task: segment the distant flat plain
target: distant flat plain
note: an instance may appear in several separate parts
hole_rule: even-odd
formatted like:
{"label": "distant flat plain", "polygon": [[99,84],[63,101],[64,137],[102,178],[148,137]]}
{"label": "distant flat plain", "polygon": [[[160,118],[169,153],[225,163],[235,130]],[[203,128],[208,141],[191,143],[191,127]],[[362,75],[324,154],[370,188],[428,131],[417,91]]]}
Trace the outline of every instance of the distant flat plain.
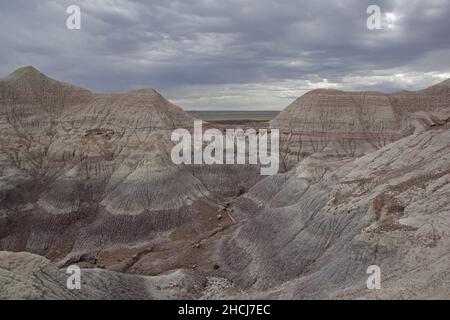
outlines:
{"label": "distant flat plain", "polygon": [[224,110],[216,111],[211,111],[185,111],[189,114],[199,119],[206,121],[237,121],[241,120],[258,121],[268,121],[273,119],[280,111],[228,111]]}

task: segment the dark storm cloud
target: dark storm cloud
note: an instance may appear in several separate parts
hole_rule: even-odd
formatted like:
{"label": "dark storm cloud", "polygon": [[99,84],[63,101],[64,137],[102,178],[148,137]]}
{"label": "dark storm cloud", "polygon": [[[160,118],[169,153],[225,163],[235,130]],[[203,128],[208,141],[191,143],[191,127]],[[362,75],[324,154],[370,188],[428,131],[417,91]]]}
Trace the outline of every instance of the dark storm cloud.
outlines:
{"label": "dark storm cloud", "polygon": [[[80,85],[95,91],[123,91],[144,86],[153,86],[169,97],[192,108],[199,107],[224,108],[228,102],[246,107],[268,100],[275,107],[282,107],[290,98],[318,85],[325,85],[354,90],[364,88],[390,90],[419,87],[429,80],[439,79],[449,72],[450,54],[450,4],[447,0],[419,1],[394,0],[288,1],[237,0],[227,1],[200,0],[156,1],[95,1],[91,0],[75,1],[4,1],[0,2],[1,73],[5,75],[18,67],[31,64],[53,77]],[[392,28],[372,31],[366,28],[366,10],[369,4],[378,4],[384,13],[392,13],[396,18]],[[66,30],[66,7],[71,4],[80,5],[82,12],[82,28],[78,31]],[[420,73],[428,73],[427,77],[419,77]],[[256,95],[252,101],[249,91]]]}

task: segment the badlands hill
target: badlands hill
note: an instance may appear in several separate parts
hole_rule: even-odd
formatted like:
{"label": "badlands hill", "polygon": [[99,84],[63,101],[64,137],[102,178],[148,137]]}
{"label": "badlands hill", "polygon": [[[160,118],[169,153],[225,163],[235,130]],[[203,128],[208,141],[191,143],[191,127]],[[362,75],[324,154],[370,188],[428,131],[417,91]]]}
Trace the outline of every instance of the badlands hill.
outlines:
{"label": "badlands hill", "polygon": [[[270,124],[284,130],[281,156],[290,161],[278,175],[261,177],[258,169],[250,166],[174,166],[170,159],[170,132],[174,127],[191,127],[194,120],[151,88],[120,94],[98,94],[50,79],[35,69],[28,67],[17,71],[0,82],[0,251],[0,298],[76,299],[87,298],[351,298],[449,298],[450,150],[450,111],[448,81],[418,92],[402,92],[389,95],[378,93],[347,93],[325,90],[313,91],[300,98]],[[78,292],[66,291],[64,267],[74,263],[83,268],[85,290]],[[379,265],[382,273],[382,290],[371,291],[366,288],[367,266]]]}
{"label": "badlands hill", "polygon": [[369,151],[373,151],[411,133],[418,111],[427,114],[447,108],[450,102],[450,79],[424,90],[411,92],[405,91],[389,94],[378,92],[349,92],[327,89],[319,89],[308,92],[296,100],[271,121],[271,127],[276,128],[281,128],[284,133],[285,147],[291,159],[297,155],[321,152],[347,157],[364,154]]}
{"label": "badlands hill", "polygon": [[[152,128],[156,127],[165,128],[188,126],[192,125],[192,118],[176,106],[167,101],[157,92],[150,88],[128,92],[123,94],[95,94],[87,90],[49,78],[33,67],[29,66],[17,70],[4,79],[0,81],[0,92],[2,96],[2,100],[7,99],[18,108],[17,103],[24,109],[33,108],[30,112],[38,113],[36,109],[41,108],[51,117],[60,116],[62,121],[78,126],[89,127],[98,124],[101,120],[117,130],[124,126],[128,128]],[[146,117],[140,118],[143,114]]]}
{"label": "badlands hill", "polygon": [[67,284],[68,274],[58,268],[45,258],[25,252],[18,253],[0,252],[0,276],[2,287],[0,291],[0,299],[69,299],[73,300],[86,299],[113,299],[118,300],[141,299],[177,299],[190,297],[189,290],[194,291],[192,277],[189,273],[178,271],[155,277],[149,277],[119,273],[100,269],[83,270],[81,290],[67,290]]}
{"label": "badlands hill", "polygon": [[[224,241],[222,249],[226,272],[234,281],[258,297],[282,298],[411,298],[448,298],[450,279],[448,268],[450,261],[450,107],[447,113],[430,126],[418,128],[417,132],[357,159],[334,161],[310,158],[304,160],[290,172],[262,180],[237,202],[235,210],[237,219],[245,221],[228,240]],[[371,265],[379,265],[382,272],[382,290],[372,291],[366,289],[367,269]]]}
{"label": "badlands hill", "polygon": [[[47,257],[61,265],[74,262],[91,267],[108,267],[114,270],[152,274],[180,267],[204,264],[204,268],[212,269],[213,265],[195,245],[200,241],[206,241],[229,226],[232,220],[226,215],[218,221],[218,212],[227,206],[227,198],[247,189],[259,179],[259,170],[242,166],[220,167],[175,166],[170,159],[171,142],[170,135],[174,128],[192,127],[194,119],[152,89],[143,89],[121,94],[98,94],[51,79],[31,67],[18,70],[0,82],[0,249],[11,251],[27,251]],[[135,266],[141,255],[156,256],[160,259],[153,265]]]}

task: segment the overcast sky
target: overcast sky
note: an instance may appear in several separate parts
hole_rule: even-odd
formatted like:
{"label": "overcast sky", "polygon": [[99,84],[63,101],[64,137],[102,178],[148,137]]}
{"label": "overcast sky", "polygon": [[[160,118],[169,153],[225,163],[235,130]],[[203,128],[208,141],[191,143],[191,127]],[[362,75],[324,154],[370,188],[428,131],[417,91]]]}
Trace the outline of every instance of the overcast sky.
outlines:
{"label": "overcast sky", "polygon": [[[95,92],[122,92],[143,87],[153,87],[171,101],[188,110],[219,110],[281,109],[310,89],[325,87],[349,90],[373,90],[392,91],[406,89],[420,89],[450,77],[450,0],[342,0],[338,1],[302,0],[277,1],[253,0],[185,0],[129,1],[115,0],[103,1],[0,0],[0,75],[5,76],[20,66],[32,65],[53,78],[79,85]],[[381,30],[369,30],[365,24],[368,17],[366,10],[369,4],[380,5],[383,21]],[[81,8],[81,30],[67,30],[66,25],[66,8],[73,3]]]}

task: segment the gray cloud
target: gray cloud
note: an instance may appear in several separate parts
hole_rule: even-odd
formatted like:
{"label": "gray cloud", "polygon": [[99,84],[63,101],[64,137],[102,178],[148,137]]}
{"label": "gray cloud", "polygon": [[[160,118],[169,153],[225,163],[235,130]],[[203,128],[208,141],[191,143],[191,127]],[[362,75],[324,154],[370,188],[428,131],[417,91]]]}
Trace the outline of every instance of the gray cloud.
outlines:
{"label": "gray cloud", "polygon": [[[325,86],[351,90],[367,89],[391,91],[401,89],[414,89],[429,85],[450,74],[450,43],[447,38],[450,31],[450,3],[446,0],[388,0],[382,1],[360,0],[323,1],[313,0],[268,1],[260,0],[233,0],[123,1],[119,0],[99,1],[88,0],[70,1],[19,1],[0,1],[1,74],[5,75],[21,65],[33,65],[52,77],[80,85],[97,92],[124,91],[140,87],[152,86],[170,99],[189,109],[260,108],[279,109],[307,90]],[[369,4],[378,4],[384,13],[393,13],[396,18],[393,28],[371,31],[366,28],[366,9]],[[80,5],[82,12],[82,29],[78,31],[66,30],[66,7],[71,4]]]}

